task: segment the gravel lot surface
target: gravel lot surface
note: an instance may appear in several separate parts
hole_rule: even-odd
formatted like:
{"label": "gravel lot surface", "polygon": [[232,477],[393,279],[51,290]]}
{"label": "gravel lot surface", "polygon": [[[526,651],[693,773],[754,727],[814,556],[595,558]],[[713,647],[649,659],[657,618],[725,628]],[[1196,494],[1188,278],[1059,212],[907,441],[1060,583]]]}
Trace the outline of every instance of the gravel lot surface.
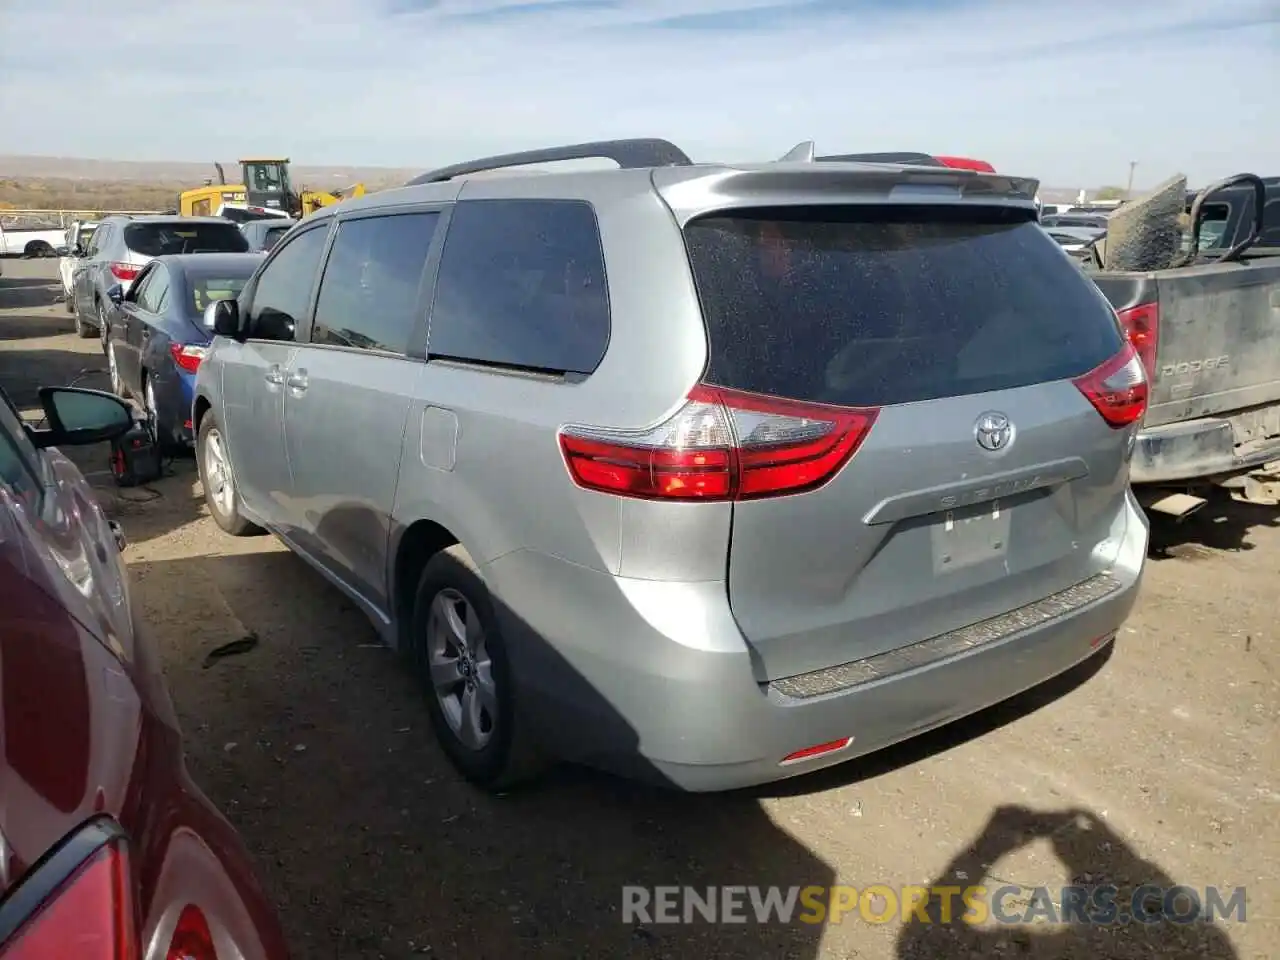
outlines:
{"label": "gravel lot surface", "polygon": [[[192,770],[253,849],[300,958],[720,957],[779,958],[1111,957],[1266,958],[1280,956],[1280,633],[1274,603],[1280,588],[1280,510],[1218,500],[1180,527],[1157,523],[1141,601],[1112,653],[1029,695],[882,756],[750,794],[687,797],[656,792],[585,771],[563,769],[537,788],[497,799],[480,795],[458,779],[432,741],[421,690],[356,609],[271,537],[232,540],[207,519],[193,465],[180,460],[151,490],[113,491],[101,449],[75,453],[131,539],[128,559],[184,725]],[[1211,926],[1003,927],[863,921],[855,910],[840,923],[673,925],[622,922],[623,885],[965,884],[1049,886],[1079,883],[1248,886],[1247,922]],[[76,340],[58,297],[55,261],[4,261],[0,285],[0,381],[20,405],[34,404],[34,388],[105,367],[97,340]],[[262,641],[255,651],[201,668],[206,651],[251,632]],[[105,377],[90,373],[82,385],[105,386]]]}

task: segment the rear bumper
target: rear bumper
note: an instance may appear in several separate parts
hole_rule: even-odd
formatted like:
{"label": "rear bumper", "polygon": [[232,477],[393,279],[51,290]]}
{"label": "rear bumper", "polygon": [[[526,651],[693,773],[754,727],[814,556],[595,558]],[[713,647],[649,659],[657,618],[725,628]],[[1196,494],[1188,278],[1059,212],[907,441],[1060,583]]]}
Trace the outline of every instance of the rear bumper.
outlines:
{"label": "rear bumper", "polygon": [[[750,652],[733,622],[723,583],[685,584],[628,581],[523,551],[500,558],[485,570],[502,601],[497,606],[521,686],[518,694],[543,741],[560,756],[685,790],[716,791],[780,780],[864,755],[996,704],[1066,671],[1101,649],[1128,616],[1136,599],[1147,546],[1147,522],[1131,494],[1126,498],[1124,530],[1106,593],[1050,617],[1028,617],[989,642],[978,639],[878,679],[866,679],[811,695],[784,680],[764,685],[756,680]],[[851,737],[853,742],[841,750],[786,764],[781,761],[798,750]]]}
{"label": "rear bumper", "polygon": [[1200,418],[1144,429],[1138,433],[1131,465],[1131,483],[1140,485],[1147,484],[1177,483],[1223,477],[1250,471],[1266,463],[1280,459],[1280,438],[1237,447],[1231,421],[1220,418]]}

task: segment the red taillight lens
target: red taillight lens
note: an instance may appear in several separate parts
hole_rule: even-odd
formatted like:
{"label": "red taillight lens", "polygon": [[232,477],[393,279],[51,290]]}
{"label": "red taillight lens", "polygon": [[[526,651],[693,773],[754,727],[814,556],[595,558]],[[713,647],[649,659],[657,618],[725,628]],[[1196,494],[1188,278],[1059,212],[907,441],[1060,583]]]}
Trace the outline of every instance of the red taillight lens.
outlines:
{"label": "red taillight lens", "polygon": [[687,403],[662,425],[637,434],[586,427],[565,427],[560,434],[561,450],[574,481],[585,488],[637,498],[687,500],[738,500],[803,492],[824,484],[852,457],[874,424],[878,410],[802,403],[699,384],[690,392]]}
{"label": "red taillight lens", "polygon": [[176,365],[182,370],[189,373],[195,373],[206,353],[206,347],[197,345],[183,345],[171,343],[169,349]]}
{"label": "red taillight lens", "polygon": [[181,913],[166,956],[166,960],[218,960],[209,926],[202,912],[193,905],[187,905]]}
{"label": "red taillight lens", "polygon": [[1149,391],[1146,375],[1136,350],[1131,343],[1127,343],[1121,352],[1092,371],[1073,381],[1111,427],[1118,429],[1137,422],[1145,414]]}
{"label": "red taillight lens", "polygon": [[54,958],[92,957],[96,960],[137,960],[140,954],[131,889],[128,858],[122,839],[101,848],[59,887],[54,890],[20,930],[0,948],[2,960],[50,960]]}
{"label": "red taillight lens", "polygon": [[140,271],[140,267],[136,265],[122,262],[112,262],[110,265],[110,271],[117,280],[124,281],[130,281],[134,279]]}
{"label": "red taillight lens", "polygon": [[1116,312],[1117,316],[1127,339],[1133,345],[1144,368],[1149,381],[1154,379],[1159,330],[1159,309],[1157,303],[1150,303]]}

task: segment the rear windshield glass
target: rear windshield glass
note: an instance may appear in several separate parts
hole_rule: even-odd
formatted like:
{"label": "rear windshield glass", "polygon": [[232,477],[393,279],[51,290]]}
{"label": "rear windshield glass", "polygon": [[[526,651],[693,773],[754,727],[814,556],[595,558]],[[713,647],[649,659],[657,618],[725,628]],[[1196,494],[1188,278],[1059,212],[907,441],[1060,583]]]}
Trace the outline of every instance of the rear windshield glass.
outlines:
{"label": "rear windshield glass", "polygon": [[290,228],[289,224],[284,226],[273,227],[266,230],[263,243],[264,249],[268,251],[272,249],[277,242],[287,233]]}
{"label": "rear windshield glass", "polygon": [[220,300],[237,298],[248,280],[248,276],[223,277],[211,275],[209,276],[196,276],[189,278],[189,286],[190,302],[196,314],[201,314],[209,304]]}
{"label": "rear windshield glass", "polygon": [[974,222],[972,211],[849,207],[737,212],[695,220],[686,228],[687,245],[709,335],[710,361],[706,380],[717,385],[809,401],[848,405],[887,405],[1000,390],[1082,375],[1118,352],[1122,345],[1118,323],[1103,297],[1037,224],[996,212],[990,222]]}
{"label": "rear windshield glass", "polygon": [[229,221],[225,223],[132,223],[125,227],[125,240],[129,249],[144,256],[155,256],[204,252],[247,252],[249,248],[247,241],[237,226]]}

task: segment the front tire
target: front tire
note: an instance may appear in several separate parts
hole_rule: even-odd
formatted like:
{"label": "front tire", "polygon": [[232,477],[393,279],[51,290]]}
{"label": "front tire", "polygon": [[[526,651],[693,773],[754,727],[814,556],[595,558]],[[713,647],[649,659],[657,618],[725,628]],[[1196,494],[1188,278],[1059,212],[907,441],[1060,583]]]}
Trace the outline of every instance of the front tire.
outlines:
{"label": "front tire", "polygon": [[469,554],[458,544],[431,557],[421,573],[413,607],[411,633],[418,672],[427,690],[428,707],[437,739],[452,763],[467,780],[487,790],[498,792],[534,778],[546,767],[546,760],[536,746],[518,708],[514,677],[489,592]]}
{"label": "front tire", "polygon": [[201,420],[197,436],[197,466],[207,505],[216,524],[224,531],[234,536],[247,536],[262,533],[261,529],[243,516],[223,432],[214,414],[210,411]]}

